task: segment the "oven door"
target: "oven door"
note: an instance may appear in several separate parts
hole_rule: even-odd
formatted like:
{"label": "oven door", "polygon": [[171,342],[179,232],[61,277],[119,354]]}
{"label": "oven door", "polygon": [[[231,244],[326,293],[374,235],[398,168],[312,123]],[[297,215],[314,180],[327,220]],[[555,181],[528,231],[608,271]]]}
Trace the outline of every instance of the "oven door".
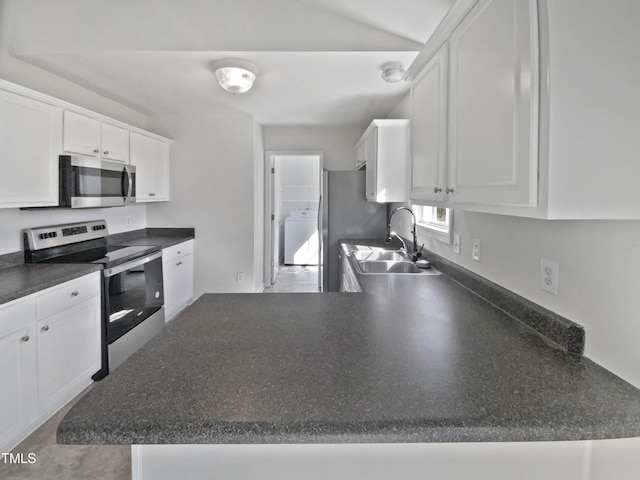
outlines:
{"label": "oven door", "polygon": [[119,340],[161,309],[164,305],[162,259],[162,252],[157,252],[150,255],[104,270],[105,298],[106,306],[105,310],[106,342],[109,346]]}
{"label": "oven door", "polygon": [[75,156],[60,156],[59,161],[59,207],[84,208],[120,206],[135,203],[135,166],[127,165],[122,163]]}

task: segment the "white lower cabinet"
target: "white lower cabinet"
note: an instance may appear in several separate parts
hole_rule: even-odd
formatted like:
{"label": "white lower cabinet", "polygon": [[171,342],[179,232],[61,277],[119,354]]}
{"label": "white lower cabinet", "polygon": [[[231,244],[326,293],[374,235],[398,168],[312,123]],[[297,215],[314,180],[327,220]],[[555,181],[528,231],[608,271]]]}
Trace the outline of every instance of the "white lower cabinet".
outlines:
{"label": "white lower cabinet", "polygon": [[35,309],[33,299],[20,299],[0,306],[0,427],[0,447],[4,453],[22,438],[25,428],[37,419],[37,369],[36,364]]}
{"label": "white lower cabinet", "polygon": [[64,401],[68,394],[78,389],[78,385],[83,383],[100,369],[100,297],[98,296],[73,308],[37,321],[37,339],[38,397],[39,413],[43,413]]}
{"label": "white lower cabinet", "polygon": [[177,315],[183,309],[190,304],[193,297],[193,239],[163,250],[163,273],[165,308],[165,318],[167,322]]}
{"label": "white lower cabinet", "polygon": [[2,367],[0,374],[0,447],[4,453],[9,451],[50,417],[55,412],[92,382],[91,377],[100,367],[101,357],[100,327],[101,313],[100,272],[96,272],[0,306],[0,360]]}

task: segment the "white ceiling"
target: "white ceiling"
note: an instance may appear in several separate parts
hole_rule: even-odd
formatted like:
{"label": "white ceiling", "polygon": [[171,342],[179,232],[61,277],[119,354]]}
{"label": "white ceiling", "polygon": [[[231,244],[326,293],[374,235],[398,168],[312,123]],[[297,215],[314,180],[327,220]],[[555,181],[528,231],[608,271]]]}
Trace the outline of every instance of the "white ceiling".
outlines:
{"label": "white ceiling", "polygon": [[[406,82],[392,84],[382,81],[380,67],[384,62],[399,61],[407,68],[456,0],[69,0],[0,0],[0,48],[21,59],[34,64],[144,113],[205,114],[218,108],[228,107],[252,114],[262,125],[367,125],[373,118],[386,116],[409,86]],[[223,91],[216,83],[209,62],[222,58],[240,58],[257,64],[261,71],[253,89],[246,94],[235,96]]]}

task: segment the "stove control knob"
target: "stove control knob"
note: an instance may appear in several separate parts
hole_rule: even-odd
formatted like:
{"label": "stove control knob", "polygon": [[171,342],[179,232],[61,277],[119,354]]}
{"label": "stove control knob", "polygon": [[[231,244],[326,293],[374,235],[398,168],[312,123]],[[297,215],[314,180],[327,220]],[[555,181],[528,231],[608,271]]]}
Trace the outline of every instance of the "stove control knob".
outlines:
{"label": "stove control knob", "polygon": [[47,237],[47,235],[43,233],[41,233],[40,235],[39,233],[39,238],[42,239],[48,238]]}

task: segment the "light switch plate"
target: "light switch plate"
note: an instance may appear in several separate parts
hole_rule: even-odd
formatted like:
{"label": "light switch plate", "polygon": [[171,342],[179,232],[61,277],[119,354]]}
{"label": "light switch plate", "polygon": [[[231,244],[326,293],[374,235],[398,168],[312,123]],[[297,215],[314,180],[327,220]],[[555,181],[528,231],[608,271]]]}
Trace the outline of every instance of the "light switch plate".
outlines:
{"label": "light switch plate", "polygon": [[475,239],[474,237],[473,242],[472,255],[472,259],[478,262],[480,262],[481,256],[481,243],[480,239]]}
{"label": "light switch plate", "polygon": [[454,253],[459,254],[461,253],[461,239],[460,234],[454,234],[453,237],[453,244],[452,248]]}

